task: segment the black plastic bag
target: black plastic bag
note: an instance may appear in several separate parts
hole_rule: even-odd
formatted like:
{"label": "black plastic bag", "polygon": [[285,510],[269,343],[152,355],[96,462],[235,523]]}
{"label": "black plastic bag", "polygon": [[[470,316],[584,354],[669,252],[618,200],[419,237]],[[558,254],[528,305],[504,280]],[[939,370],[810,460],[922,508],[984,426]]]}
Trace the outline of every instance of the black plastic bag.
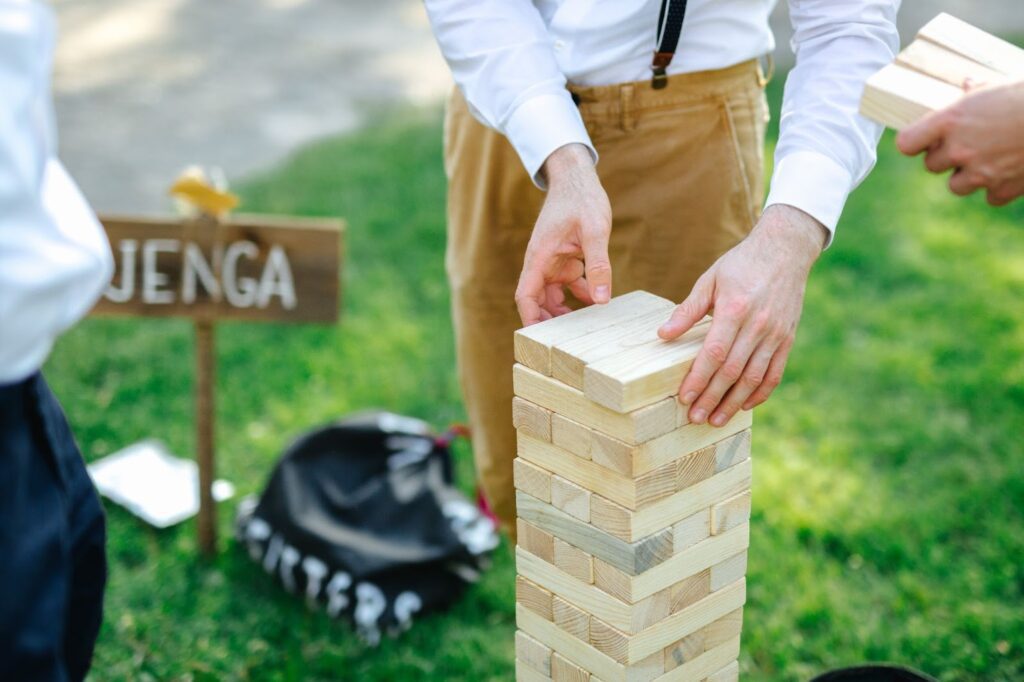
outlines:
{"label": "black plastic bag", "polygon": [[392,634],[409,627],[413,615],[443,608],[457,600],[467,585],[478,579],[499,539],[493,522],[454,487],[449,436],[434,437],[425,422],[388,413],[369,413],[354,416],[304,435],[284,452],[258,502],[252,497],[241,503],[236,523],[237,537],[251,555],[290,592],[304,596],[311,606],[325,608],[331,617],[349,617],[365,641],[378,643],[382,632]]}

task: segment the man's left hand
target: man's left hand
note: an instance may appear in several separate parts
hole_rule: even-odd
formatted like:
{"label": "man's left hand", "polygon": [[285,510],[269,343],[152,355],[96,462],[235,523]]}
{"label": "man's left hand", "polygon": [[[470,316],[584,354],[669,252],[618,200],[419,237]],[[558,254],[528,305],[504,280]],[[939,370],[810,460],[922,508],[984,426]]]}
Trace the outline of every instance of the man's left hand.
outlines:
{"label": "man's left hand", "polygon": [[765,401],[781,380],[801,315],[806,283],[811,267],[821,253],[827,234],[826,228],[808,214],[788,205],[772,205],[766,209],[760,220],[747,238],[720,258],[698,280],[688,298],[678,305],[671,317],[659,330],[659,335],[667,341],[681,336],[709,312],[714,311],[713,320],[704,344],[679,390],[679,400],[689,406],[689,422],[723,426],[740,408],[748,410]]}

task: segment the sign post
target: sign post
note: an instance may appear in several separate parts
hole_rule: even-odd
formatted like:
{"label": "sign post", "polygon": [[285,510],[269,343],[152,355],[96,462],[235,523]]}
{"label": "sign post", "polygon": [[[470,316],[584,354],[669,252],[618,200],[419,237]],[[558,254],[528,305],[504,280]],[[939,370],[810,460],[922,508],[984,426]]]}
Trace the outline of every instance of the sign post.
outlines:
{"label": "sign post", "polygon": [[174,316],[192,318],[196,330],[196,454],[199,476],[198,544],[207,556],[216,553],[216,520],[212,486],[215,475],[215,328],[218,320],[334,323],[339,319],[341,241],[345,223],[339,220],[260,216],[230,216],[221,219],[205,214],[192,218],[153,218],[118,216],[100,216],[117,263],[114,279],[92,313],[101,316]]}

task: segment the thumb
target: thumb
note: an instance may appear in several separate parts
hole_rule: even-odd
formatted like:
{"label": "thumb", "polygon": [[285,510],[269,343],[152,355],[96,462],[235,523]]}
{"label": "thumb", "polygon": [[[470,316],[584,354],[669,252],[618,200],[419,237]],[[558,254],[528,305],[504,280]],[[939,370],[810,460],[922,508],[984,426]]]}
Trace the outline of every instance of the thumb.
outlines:
{"label": "thumb", "polygon": [[591,233],[584,237],[582,245],[583,249],[586,279],[591,297],[595,303],[602,304],[606,303],[611,299],[612,271],[608,251],[609,234],[607,230],[599,230]]}
{"label": "thumb", "polygon": [[714,289],[714,271],[703,274],[696,282],[689,296],[675,308],[669,320],[659,328],[658,333],[662,339],[669,340],[677,338],[689,330],[707,314],[712,306]]}

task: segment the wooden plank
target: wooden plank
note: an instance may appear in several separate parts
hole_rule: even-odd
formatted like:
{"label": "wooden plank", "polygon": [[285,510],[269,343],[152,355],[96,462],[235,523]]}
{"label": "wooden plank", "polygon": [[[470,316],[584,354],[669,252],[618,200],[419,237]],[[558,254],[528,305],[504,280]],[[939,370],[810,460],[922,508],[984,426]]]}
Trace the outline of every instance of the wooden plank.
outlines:
{"label": "wooden plank", "polygon": [[626,542],[631,542],[631,517],[630,510],[599,495],[592,495],[590,502],[590,521],[593,525]]}
{"label": "wooden plank", "polygon": [[552,475],[548,470],[522,458],[517,457],[513,461],[513,479],[515,488],[523,491],[547,503],[551,503]]}
{"label": "wooden plank", "polygon": [[545,375],[551,375],[551,348],[558,343],[589,334],[614,324],[619,324],[633,316],[641,314],[651,305],[659,305],[666,300],[644,291],[635,291],[613,298],[608,304],[589,306],[561,316],[517,330],[514,339],[514,352],[516,361]]}
{"label": "wooden plank", "polygon": [[543,675],[517,658],[515,666],[515,678],[516,682],[551,682],[550,676]]}
{"label": "wooden plank", "polygon": [[693,660],[673,669],[657,679],[657,682],[692,682],[696,680],[705,680],[710,675],[715,674],[720,670],[736,660],[740,651],[740,637],[736,638],[707,651]]}
{"label": "wooden plank", "polygon": [[715,474],[719,473],[751,457],[751,430],[746,430],[729,439],[721,441],[716,444],[716,455]]}
{"label": "wooden plank", "polygon": [[705,569],[698,573],[683,579],[669,588],[670,596],[670,613],[676,613],[692,605],[710,594],[710,569]]}
{"label": "wooden plank", "polygon": [[703,628],[683,638],[679,641],[666,647],[663,651],[665,671],[670,671],[694,660],[705,652],[705,634]]}
{"label": "wooden plank", "polygon": [[553,653],[551,649],[523,631],[518,630],[515,635],[515,651],[516,659],[541,674],[550,678],[551,672],[551,657]]}
{"label": "wooden plank", "polygon": [[629,638],[627,634],[596,618],[592,618],[590,643],[599,651],[625,665],[628,659],[629,649]]}
{"label": "wooden plank", "polygon": [[674,552],[679,553],[710,537],[710,510],[702,510],[673,525]]}
{"label": "wooden plank", "polygon": [[969,82],[973,85],[979,86],[987,84],[995,85],[1009,81],[1007,76],[962,55],[926,40],[916,40],[897,55],[896,63],[908,68],[958,87],[962,87]]}
{"label": "wooden plank", "polygon": [[657,340],[657,329],[666,322],[675,306],[670,300],[660,299],[660,305],[653,304],[639,315],[586,335],[558,343],[552,348],[551,357],[552,369],[551,376],[579,390],[583,390],[584,368],[589,364],[623,351],[637,345]]}
{"label": "wooden plank", "polygon": [[[650,596],[661,590],[674,585],[686,577],[695,575],[733,556],[749,547],[749,523],[720,535],[711,537],[639,575],[629,575],[614,566],[599,563],[595,557],[595,585],[628,603],[634,603]],[[619,570],[619,574],[612,574],[613,569]]]}
{"label": "wooden plank", "polygon": [[552,657],[552,682],[589,682],[590,678],[590,672],[581,667],[576,665],[556,652]]}
{"label": "wooden plank", "polygon": [[703,682],[738,682],[739,678],[739,668],[738,661],[734,660],[732,662],[707,677]]}
{"label": "wooden plank", "polygon": [[716,647],[741,635],[743,618],[743,608],[738,608],[722,617],[704,628],[705,636],[705,645],[708,649]]}
{"label": "wooden plank", "polygon": [[516,497],[518,515],[524,520],[554,535],[564,539],[585,552],[610,564],[630,575],[637,575],[672,557],[673,537],[672,528],[667,528],[633,543],[628,543],[519,491]]}
{"label": "wooden plank", "polygon": [[533,554],[550,563],[554,563],[554,538],[552,534],[538,527],[522,518],[517,518],[517,544]]}
{"label": "wooden plank", "polygon": [[553,595],[535,583],[521,576],[516,576],[516,598],[517,604],[524,606],[546,620],[553,621]]}
{"label": "wooden plank", "polygon": [[291,322],[336,322],[339,310],[342,221],[326,219],[297,219],[266,216],[233,215],[219,222],[207,216],[187,219],[108,215],[100,216],[115,259],[114,279],[91,313],[106,316],[181,316],[204,320],[230,319],[235,320]]}
{"label": "wooden plank", "polygon": [[554,538],[554,565],[564,572],[585,583],[593,583],[593,557],[585,552],[559,538]]}
{"label": "wooden plank", "polygon": [[552,413],[552,442],[584,459],[590,459],[592,436],[594,432],[589,428],[558,414]]}
{"label": "wooden plank", "polygon": [[625,667],[593,647],[577,639],[552,623],[538,616],[520,605],[516,606],[516,622],[518,627],[539,641],[542,641],[564,657],[607,682],[626,682],[626,672]]}
{"label": "wooden plank", "polygon": [[590,615],[570,602],[555,594],[553,598],[553,606],[554,622],[557,626],[581,640],[585,642],[590,642]]}
{"label": "wooden plank", "polygon": [[546,441],[551,441],[551,411],[518,397],[513,397],[513,423],[516,429],[527,433],[536,438]]}
{"label": "wooden plank", "polygon": [[519,396],[588,427],[601,431],[630,444],[643,443],[674,429],[685,420],[685,413],[676,399],[670,398],[626,414],[620,414],[594,403],[581,392],[535,371],[521,364],[516,364],[513,369],[514,393]]}
{"label": "wooden plank", "polygon": [[712,592],[720,590],[744,577],[747,569],[747,551],[745,550],[734,556],[711,567],[710,572],[710,588]]}
{"label": "wooden plank", "polygon": [[666,341],[658,339],[642,344],[587,365],[584,371],[584,394],[592,400],[616,412],[627,413],[676,395],[686,374],[702,347],[710,325],[702,324],[695,327],[676,340]]}
{"label": "wooden plank", "polygon": [[963,89],[896,64],[889,64],[867,80],[860,104],[860,113],[864,116],[897,130],[901,130],[929,113],[946,107],[958,101],[964,94]]}
{"label": "wooden plank", "polygon": [[518,459],[525,460],[575,483],[592,492],[632,509],[637,508],[637,490],[636,481],[606,469],[588,460],[582,460],[571,453],[551,443],[547,443],[531,437],[520,431],[517,440],[517,451]]}
{"label": "wooden plank", "polygon": [[585,522],[590,522],[590,506],[591,492],[584,488],[560,476],[553,475],[551,486],[551,501],[554,506]]}
{"label": "wooden plank", "polygon": [[715,473],[716,449],[715,445],[690,454],[677,461],[674,473],[677,490],[685,490],[712,477]]}
{"label": "wooden plank", "polygon": [[749,521],[751,514],[751,491],[745,491],[711,507],[711,533],[717,535]]}
{"label": "wooden plank", "polygon": [[927,40],[942,46],[994,70],[1012,77],[1024,76],[1024,50],[946,13],[941,13],[918,31],[918,38]]}

